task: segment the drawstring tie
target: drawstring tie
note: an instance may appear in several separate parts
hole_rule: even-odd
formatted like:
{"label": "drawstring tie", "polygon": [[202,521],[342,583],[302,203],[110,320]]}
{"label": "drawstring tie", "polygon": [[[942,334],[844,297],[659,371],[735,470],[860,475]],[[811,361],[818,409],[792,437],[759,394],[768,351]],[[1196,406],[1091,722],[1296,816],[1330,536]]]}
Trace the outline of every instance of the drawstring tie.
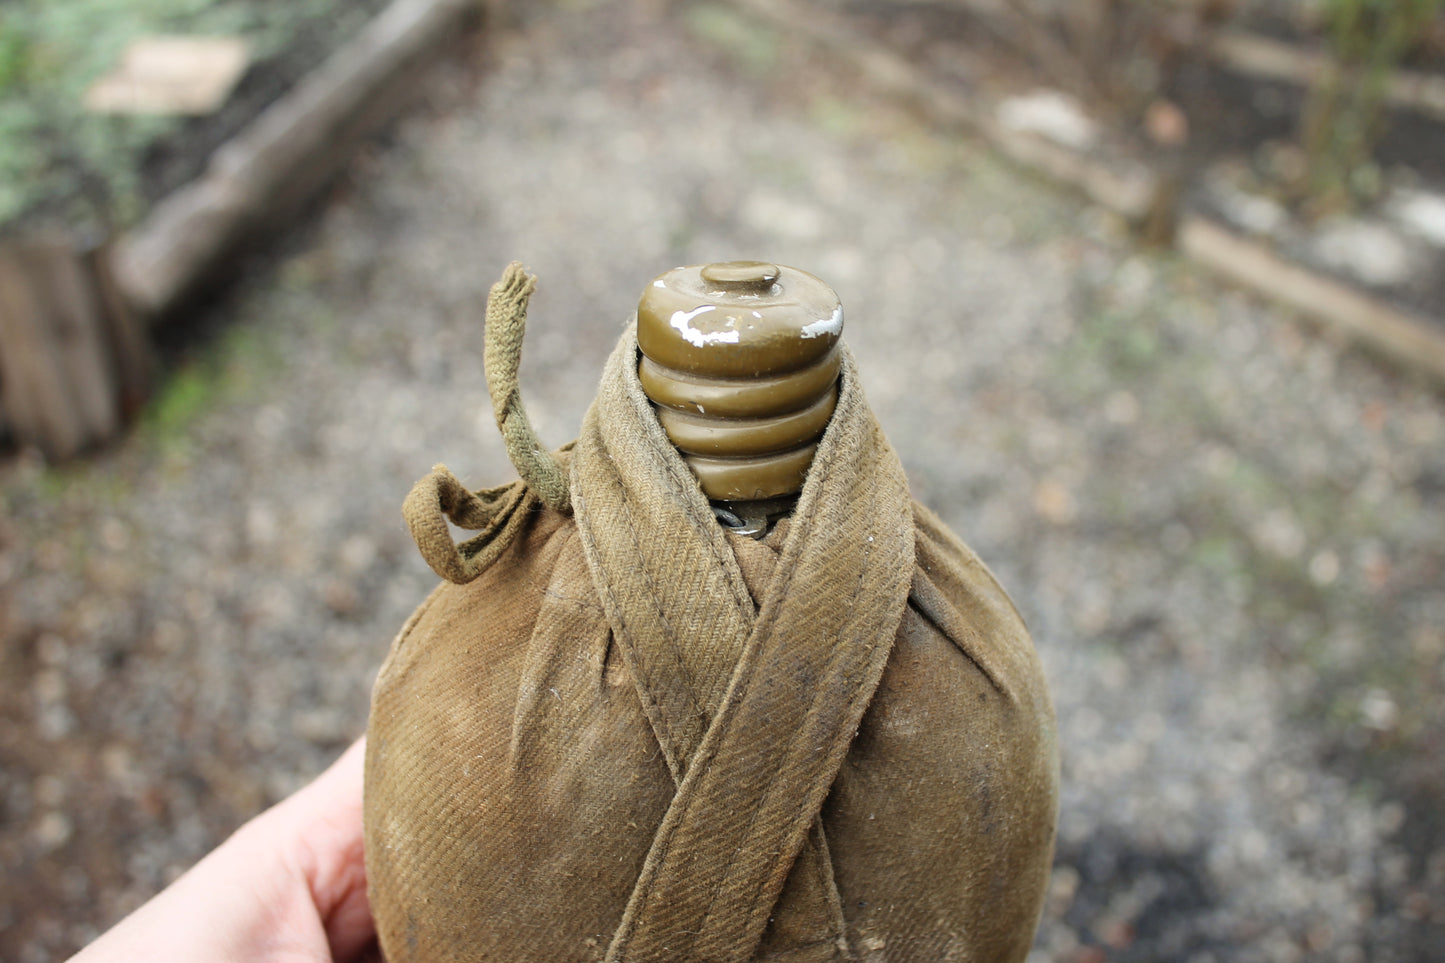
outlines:
{"label": "drawstring tie", "polygon": [[556,457],[542,446],[528,419],[521,399],[519,373],[522,345],[525,333],[527,305],[538,278],[527,274],[519,261],[508,265],[502,277],[491,289],[486,313],[484,363],[485,374],[497,425],[504,439],[508,456],[523,481],[548,507],[563,513],[570,513],[570,497],[567,473]]}
{"label": "drawstring tie", "polygon": [[[544,449],[528,419],[520,394],[519,372],[528,301],[536,285],[536,276],[527,275],[520,262],[512,262],[489,293],[485,324],[484,370],[497,424],[521,481],[475,492],[469,490],[442,464],[414,485],[403,506],[403,516],[423,558],[437,575],[460,585],[471,581],[492,565],[514,539],[527,512],[544,506],[565,514],[571,514],[567,469],[562,458]],[[459,544],[453,541],[447,522],[479,533]]]}

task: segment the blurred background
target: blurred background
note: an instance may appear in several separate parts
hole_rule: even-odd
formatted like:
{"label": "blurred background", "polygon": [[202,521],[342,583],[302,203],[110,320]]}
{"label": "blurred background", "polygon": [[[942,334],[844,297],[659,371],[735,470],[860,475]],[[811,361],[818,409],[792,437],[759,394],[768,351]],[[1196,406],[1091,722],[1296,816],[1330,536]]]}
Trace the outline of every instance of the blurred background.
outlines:
{"label": "blurred background", "polygon": [[364,730],[370,683],[400,623],[435,582],[402,526],[398,507],[413,481],[441,461],[473,488],[511,480],[482,379],[481,319],[487,289],[514,257],[540,276],[521,375],[533,423],[553,446],[574,437],[607,353],[647,281],[675,265],[754,257],[811,270],[839,290],[867,393],[915,489],[995,570],[1029,623],[1056,698],[1064,768],[1058,850],[1033,962],[1445,960],[1445,128],[1445,13],[1439,0],[563,0],[531,4],[434,0],[9,0],[0,6],[0,847],[0,960],[61,960],[162,887],[251,815],[303,784]]}

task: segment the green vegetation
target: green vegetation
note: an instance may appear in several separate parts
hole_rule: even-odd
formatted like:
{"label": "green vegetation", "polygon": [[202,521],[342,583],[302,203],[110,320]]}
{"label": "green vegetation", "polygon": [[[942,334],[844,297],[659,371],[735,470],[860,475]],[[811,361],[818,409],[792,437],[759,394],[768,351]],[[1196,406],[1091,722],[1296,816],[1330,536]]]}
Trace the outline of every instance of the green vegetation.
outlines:
{"label": "green vegetation", "polygon": [[84,112],[81,99],[87,87],[116,64],[127,44],[147,34],[236,35],[251,41],[254,60],[263,61],[284,54],[311,25],[327,24],[327,33],[343,33],[333,26],[338,16],[352,26],[378,3],[346,3],[341,0],[296,0],[282,5],[254,0],[8,0],[0,5],[0,225],[50,223],[75,228],[108,228],[128,225],[142,214],[145,201],[140,171],[148,151],[181,126],[175,118],[96,116]]}
{"label": "green vegetation", "polygon": [[209,407],[214,398],[217,373],[210,364],[192,363],[171,373],[147,408],[146,425],[161,437],[174,436],[188,426],[192,420]]}
{"label": "green vegetation", "polygon": [[1445,0],[1323,0],[1323,14],[1335,65],[1316,84],[1302,120],[1301,138],[1307,161],[1303,176],[1291,187],[1296,198],[1317,212],[1347,206],[1356,199],[1368,199],[1379,190],[1379,174],[1372,160],[1374,149],[1386,125],[1385,98],[1392,73],[1445,7]]}
{"label": "green vegetation", "polygon": [[284,359],[278,356],[266,332],[253,325],[241,324],[227,329],[216,341],[204,346],[192,356],[181,361],[167,373],[142,415],[140,427],[142,434],[164,447],[185,444],[196,422],[209,412],[228,402],[253,396],[283,364]]}

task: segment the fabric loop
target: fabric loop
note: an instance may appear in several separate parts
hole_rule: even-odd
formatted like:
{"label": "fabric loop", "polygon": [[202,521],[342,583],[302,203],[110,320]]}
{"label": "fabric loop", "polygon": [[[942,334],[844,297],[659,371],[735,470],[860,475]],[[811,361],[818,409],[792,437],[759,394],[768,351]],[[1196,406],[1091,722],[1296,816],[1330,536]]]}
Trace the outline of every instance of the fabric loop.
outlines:
{"label": "fabric loop", "polygon": [[[438,465],[413,486],[403,505],[403,517],[422,556],[436,574],[453,583],[466,584],[490,567],[513,540],[518,527],[514,522],[530,508],[539,507],[537,497],[523,481],[475,492],[469,490],[443,465]],[[467,530],[480,530],[479,534],[459,544],[453,541],[447,521]]]}
{"label": "fabric loop", "polygon": [[496,422],[505,442],[508,455],[522,479],[547,506],[565,514],[571,512],[567,472],[554,456],[542,446],[525,412],[520,393],[519,372],[522,347],[525,333],[527,305],[536,285],[537,277],[527,275],[521,263],[514,261],[509,264],[500,280],[491,288],[486,312],[484,358],[485,373]]}

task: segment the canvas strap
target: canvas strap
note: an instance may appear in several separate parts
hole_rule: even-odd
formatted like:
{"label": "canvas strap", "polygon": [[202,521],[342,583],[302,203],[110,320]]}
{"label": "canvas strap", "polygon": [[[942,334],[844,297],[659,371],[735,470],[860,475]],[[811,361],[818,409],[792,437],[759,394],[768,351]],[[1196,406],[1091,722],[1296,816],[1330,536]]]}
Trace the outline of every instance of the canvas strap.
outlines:
{"label": "canvas strap", "polygon": [[607,957],[609,963],[747,961],[754,955],[790,871],[810,832],[820,832],[817,816],[878,683],[906,604],[914,563],[911,506],[903,471],[863,400],[852,359],[845,354],[838,408],[819,448],[769,586],[756,611],[731,548],[692,476],[665,436],[636,377],[636,330],[629,330],[612,356],[572,457],[571,501],[587,561],[619,647],[679,788],[657,832]]}
{"label": "canvas strap", "polygon": [[[566,457],[571,445],[550,453],[540,442],[528,418],[521,398],[519,374],[528,303],[538,281],[514,260],[489,292],[484,329],[484,368],[496,422],[521,481],[472,493],[442,464],[414,485],[403,506],[403,517],[426,562],[440,577],[464,585],[488,569],[510,545],[528,514],[543,505],[563,513],[571,512]],[[453,542],[447,522],[479,533],[459,544]]]}

